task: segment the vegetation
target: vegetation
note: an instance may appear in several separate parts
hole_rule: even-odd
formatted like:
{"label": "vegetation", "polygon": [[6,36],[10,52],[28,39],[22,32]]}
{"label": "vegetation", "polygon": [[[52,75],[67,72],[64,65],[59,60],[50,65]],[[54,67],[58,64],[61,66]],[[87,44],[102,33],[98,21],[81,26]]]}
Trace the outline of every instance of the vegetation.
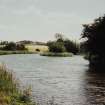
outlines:
{"label": "vegetation", "polygon": [[[102,17],[100,17],[94,20],[95,21],[91,24],[87,24],[83,25],[84,28],[82,34],[82,38],[85,38],[86,40],[85,42],[84,40],[83,47],[85,48],[85,52],[87,52],[89,63],[90,61],[90,67],[99,68],[104,68],[105,66],[105,46],[104,48],[105,40],[105,15]],[[102,69],[97,69],[100,70]]]}
{"label": "vegetation", "polygon": [[1,40],[0,45],[4,45],[8,44],[8,41],[2,41]]}
{"label": "vegetation", "polygon": [[47,44],[49,48],[50,53],[51,52],[60,53],[61,51],[61,53],[66,51],[66,50],[63,43],[61,42],[57,42],[53,41],[55,42],[48,42]]}
{"label": "vegetation", "polygon": [[60,53],[48,52],[43,52],[45,53],[40,53],[41,56],[49,56],[62,57],[70,57],[74,55],[71,53],[63,52],[65,53]]}
{"label": "vegetation", "polygon": [[0,66],[0,104],[3,105],[37,105],[33,102],[32,101],[30,97],[30,89],[27,89],[22,92],[23,91],[20,91],[18,87],[19,87],[19,86],[16,80],[13,76],[12,73],[8,72],[6,67],[4,66]]}
{"label": "vegetation", "polygon": [[68,39],[67,39],[65,40],[64,41],[64,45],[67,52],[70,52],[76,55],[77,54],[78,54],[80,49],[79,48],[80,45],[77,43]]}
{"label": "vegetation", "polygon": [[21,50],[27,50],[24,45],[25,44],[17,44],[13,42],[7,42],[9,43],[5,44],[5,46],[0,49],[3,50],[8,50],[12,51]]}
{"label": "vegetation", "polygon": [[55,41],[49,41],[47,44],[49,48],[49,51],[54,53],[58,53],[69,52],[75,54],[79,53],[79,44],[77,44],[77,43],[72,41],[68,39],[65,39],[63,35],[58,33],[55,35],[56,39]]}
{"label": "vegetation", "polygon": [[31,52],[27,51],[6,51],[0,50],[0,55],[4,55],[15,54],[35,54],[37,52],[33,52],[29,51]]}
{"label": "vegetation", "polygon": [[1,44],[0,47],[0,55],[4,55],[13,54],[30,54],[37,53],[35,51],[31,51],[27,49],[25,45],[21,43],[10,42],[6,41],[2,41],[0,44]]}

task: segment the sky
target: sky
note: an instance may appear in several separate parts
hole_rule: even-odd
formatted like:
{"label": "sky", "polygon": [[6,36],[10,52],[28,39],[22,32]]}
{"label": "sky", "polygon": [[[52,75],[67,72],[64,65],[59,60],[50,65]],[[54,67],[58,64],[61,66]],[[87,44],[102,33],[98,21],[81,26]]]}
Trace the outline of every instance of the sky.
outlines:
{"label": "sky", "polygon": [[96,18],[100,16],[103,16],[105,12],[105,0],[0,0],[0,40],[16,41],[23,40],[42,41],[44,41],[53,40],[54,38],[55,33],[59,33],[63,34],[68,38],[78,40],[83,29],[82,24],[90,23]]}

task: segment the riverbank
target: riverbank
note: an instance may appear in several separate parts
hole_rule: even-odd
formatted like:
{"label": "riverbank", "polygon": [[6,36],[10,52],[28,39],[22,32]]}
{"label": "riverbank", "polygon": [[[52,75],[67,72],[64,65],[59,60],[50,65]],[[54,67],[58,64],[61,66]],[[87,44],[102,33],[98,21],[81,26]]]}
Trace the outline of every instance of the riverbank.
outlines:
{"label": "riverbank", "polygon": [[36,52],[26,51],[6,51],[0,50],[0,55],[4,55],[17,54],[36,54]]}
{"label": "riverbank", "polygon": [[46,56],[59,57],[72,57],[74,55],[71,53],[66,53],[68,52],[60,53],[48,52],[44,52],[39,54],[42,56]]}
{"label": "riverbank", "polygon": [[37,105],[33,102],[32,101],[30,97],[30,91],[31,90],[27,89],[23,91],[20,91],[18,87],[18,83],[17,83],[15,78],[13,77],[12,73],[8,72],[7,68],[5,66],[1,65],[0,66],[0,105]]}

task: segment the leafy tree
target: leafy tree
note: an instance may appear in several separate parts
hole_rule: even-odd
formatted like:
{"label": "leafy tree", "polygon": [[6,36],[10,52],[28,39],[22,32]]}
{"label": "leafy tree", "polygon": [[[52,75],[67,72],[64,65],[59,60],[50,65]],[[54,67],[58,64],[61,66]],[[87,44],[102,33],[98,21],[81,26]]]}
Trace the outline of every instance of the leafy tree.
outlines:
{"label": "leafy tree", "polygon": [[3,49],[4,50],[16,50],[16,44],[13,42],[11,42],[7,44],[6,45]]}
{"label": "leafy tree", "polygon": [[52,52],[58,53],[63,52],[65,52],[65,48],[63,43],[61,42],[48,42],[47,44],[49,47],[49,51]]}
{"label": "leafy tree", "polygon": [[51,41],[47,43],[47,44],[49,48],[50,52],[70,52],[74,54],[77,54],[79,51],[79,44],[77,44],[77,43],[65,38],[64,35],[60,34],[61,33],[56,33],[55,36],[56,40],[55,41]]}
{"label": "leafy tree", "polygon": [[16,46],[16,50],[28,50],[26,49],[24,44],[17,44]]}
{"label": "leafy tree", "polygon": [[5,45],[2,49],[3,50],[13,50],[11,51],[20,50],[26,50],[26,49],[24,45],[25,44],[17,44],[13,42],[7,42],[9,43]]}
{"label": "leafy tree", "polygon": [[56,33],[55,36],[57,42],[63,42],[64,40],[64,35],[59,33]]}
{"label": "leafy tree", "polygon": [[8,41],[2,41],[1,40],[0,45],[4,45],[8,44]]}
{"label": "leafy tree", "polygon": [[82,34],[82,38],[84,38],[87,40],[83,42],[85,43],[83,44],[86,52],[89,54],[89,58],[88,58],[90,62],[90,66],[93,67],[98,67],[96,68],[101,67],[105,67],[105,46],[104,48],[105,40],[105,15],[102,17],[100,17],[94,20],[95,21],[91,24],[87,24],[83,25],[84,28]]}
{"label": "leafy tree", "polygon": [[72,41],[68,39],[66,40],[64,40],[64,45],[65,47],[67,52],[73,52],[71,53],[75,54],[79,53],[79,44],[77,44],[77,43]]}

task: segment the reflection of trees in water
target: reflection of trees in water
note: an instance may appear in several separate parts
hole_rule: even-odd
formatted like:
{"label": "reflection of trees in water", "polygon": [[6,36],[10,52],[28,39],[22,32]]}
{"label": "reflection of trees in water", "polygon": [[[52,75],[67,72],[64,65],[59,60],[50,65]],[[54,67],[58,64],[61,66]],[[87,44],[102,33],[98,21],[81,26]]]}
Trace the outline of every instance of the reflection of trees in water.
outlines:
{"label": "reflection of trees in water", "polygon": [[105,72],[104,74],[102,73],[98,73],[86,72],[85,77],[85,82],[84,80],[85,84],[85,87],[84,85],[85,90],[85,92],[84,90],[87,99],[87,103],[89,103],[89,105],[105,105]]}

